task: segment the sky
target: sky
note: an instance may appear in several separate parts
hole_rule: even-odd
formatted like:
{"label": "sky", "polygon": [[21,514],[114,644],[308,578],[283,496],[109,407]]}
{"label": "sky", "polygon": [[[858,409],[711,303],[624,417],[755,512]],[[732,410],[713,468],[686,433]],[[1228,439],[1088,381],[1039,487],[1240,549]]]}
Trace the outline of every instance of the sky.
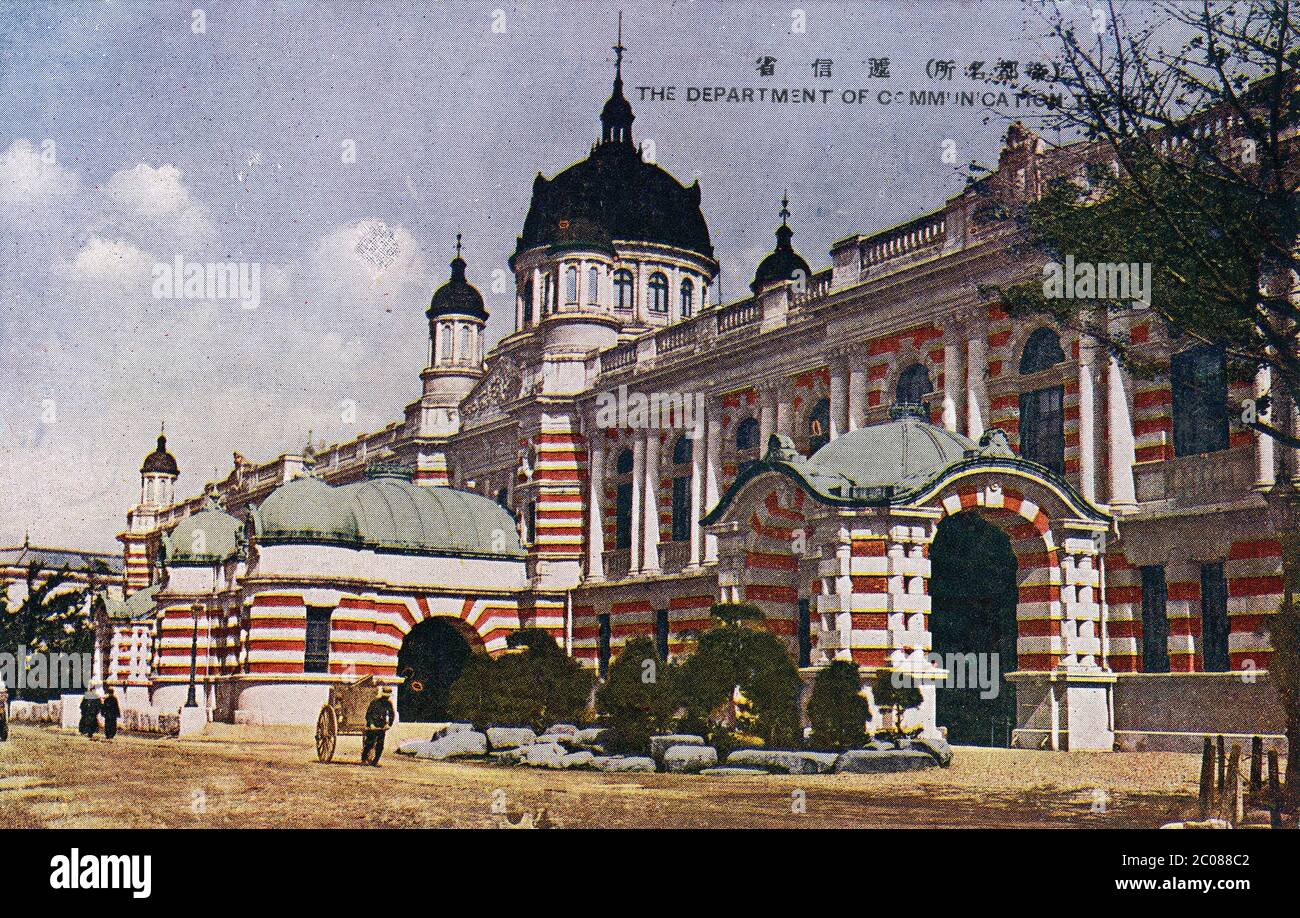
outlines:
{"label": "sky", "polygon": [[[490,308],[489,344],[513,329],[513,294],[506,268],[537,172],[550,176],[588,154],[612,79],[617,6],[596,3],[416,2],[8,2],[0,7],[0,542],[112,550],[139,493],[139,467],[165,419],[169,446],[182,468],[178,497],[228,473],[234,450],[257,462],[300,449],[310,431],[332,443],[391,423],[419,395],[430,294],[447,277],[456,232],[463,232],[468,273]],[[770,4],[714,2],[626,3],[624,79],[636,116],[633,133],[685,185],[698,178],[727,302],[740,296],[772,243],[783,191],[788,189],[795,245],[818,270],[834,241],[933,209],[963,187],[957,162],[995,163],[1007,120],[981,106],[880,104],[879,90],[986,88],[960,74],[948,84],[927,77],[928,61],[1050,60],[1039,18],[1019,0]],[[228,264],[259,272],[256,302],[205,289],[171,297],[157,284],[176,262]],[[690,101],[691,86],[830,88],[825,105]],[[675,99],[643,97],[639,87],[674,87]],[[872,59],[889,58],[889,77],[870,76]],[[815,76],[816,60],[831,60],[831,78]],[[1085,3],[1066,10],[1088,21]],[[771,56],[771,77],[755,65]]]}

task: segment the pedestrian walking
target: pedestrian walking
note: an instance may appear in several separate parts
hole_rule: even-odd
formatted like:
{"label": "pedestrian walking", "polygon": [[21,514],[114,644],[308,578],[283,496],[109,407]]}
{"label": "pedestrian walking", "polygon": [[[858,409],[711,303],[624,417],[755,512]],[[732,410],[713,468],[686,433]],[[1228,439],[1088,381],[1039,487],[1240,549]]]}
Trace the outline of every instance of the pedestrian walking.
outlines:
{"label": "pedestrian walking", "polygon": [[80,706],[79,732],[89,739],[93,739],[98,731],[98,719],[101,707],[99,698],[92,692],[88,692],[83,696]]}
{"label": "pedestrian walking", "polygon": [[117,722],[120,716],[120,707],[114,689],[110,686],[105,689],[105,696],[101,703],[101,712],[104,723],[104,731],[106,739],[112,740],[115,736],[117,731]]}

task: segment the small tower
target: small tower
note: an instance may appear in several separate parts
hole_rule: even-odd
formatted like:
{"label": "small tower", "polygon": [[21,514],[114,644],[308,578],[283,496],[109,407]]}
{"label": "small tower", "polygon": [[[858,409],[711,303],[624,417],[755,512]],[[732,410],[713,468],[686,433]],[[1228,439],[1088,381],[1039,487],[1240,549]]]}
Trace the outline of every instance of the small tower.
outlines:
{"label": "small tower", "polygon": [[787,225],[790,216],[788,195],[783,191],[782,206],[780,213],[782,221],[775,234],[777,241],[775,249],[760,262],[750,288],[756,295],[770,285],[791,280],[801,281],[807,284],[811,272],[808,264],[792,245],[793,230]]}
{"label": "small tower", "polygon": [[423,383],[421,435],[450,435],[459,427],[459,405],[483,373],[484,330],[488,315],[482,295],[466,279],[466,262],[461,256],[462,237],[457,233],[455,258],[450,262],[451,278],[434,292],[426,314],[429,322],[430,343],[428,364],[422,374]]}
{"label": "small tower", "polygon": [[141,491],[140,506],[150,508],[166,508],[174,503],[175,483],[180,474],[178,465],[174,457],[166,448],[165,421],[158,437],[156,449],[145,457],[141,470]]}

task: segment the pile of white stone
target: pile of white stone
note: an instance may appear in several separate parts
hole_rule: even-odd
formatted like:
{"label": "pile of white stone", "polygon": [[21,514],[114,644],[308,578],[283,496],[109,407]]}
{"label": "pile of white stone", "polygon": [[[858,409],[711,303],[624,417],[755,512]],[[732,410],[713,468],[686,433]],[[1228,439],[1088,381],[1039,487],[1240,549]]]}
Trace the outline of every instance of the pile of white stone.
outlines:
{"label": "pile of white stone", "polygon": [[[42,703],[23,701],[15,701],[10,704],[9,715],[11,722],[44,725],[52,725],[74,728],[78,725],[81,696],[67,696]],[[118,722],[118,731],[151,734],[175,735],[179,732],[180,718],[177,713],[165,713],[150,709],[124,708]]]}
{"label": "pile of white stone", "polygon": [[9,718],[11,722],[35,724],[62,724],[63,699],[56,699],[48,702],[40,703],[25,701],[12,701],[9,707]]}
{"label": "pile of white stone", "polygon": [[428,741],[409,741],[398,748],[397,753],[433,761],[478,760],[505,766],[526,766],[555,769],[581,769],[608,772],[662,772],[722,776],[773,774],[884,773],[910,771],[951,764],[952,752],[946,741],[938,738],[901,739],[897,741],[874,741],[865,748],[838,753],[797,750],[742,749],[731,752],[721,764],[717,750],[699,736],[686,734],[651,736],[648,756],[608,755],[602,743],[603,728],[580,729],[568,724],[555,724],[540,735],[528,727],[491,727],[480,733],[469,724],[453,723],[439,726]]}

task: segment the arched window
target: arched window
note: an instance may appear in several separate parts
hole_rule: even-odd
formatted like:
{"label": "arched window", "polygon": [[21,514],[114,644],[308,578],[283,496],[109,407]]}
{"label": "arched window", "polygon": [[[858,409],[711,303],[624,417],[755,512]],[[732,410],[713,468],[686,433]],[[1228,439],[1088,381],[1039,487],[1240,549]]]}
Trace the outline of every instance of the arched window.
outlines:
{"label": "arched window", "polygon": [[453,341],[452,326],[448,324],[440,324],[438,327],[438,333],[441,340],[441,359],[449,362],[452,358],[452,349]]}
{"label": "arched window", "polygon": [[543,277],[543,291],[542,314],[544,316],[551,314],[555,308],[555,280],[554,275],[548,272]]}
{"label": "arched window", "polygon": [[925,366],[919,363],[915,363],[905,369],[900,375],[896,386],[895,403],[919,405],[923,404],[925,399],[933,390],[929,374]]}
{"label": "arched window", "polygon": [[742,451],[757,448],[760,431],[759,423],[756,418],[750,417],[741,421],[737,427],[735,437],[736,449]]}
{"label": "arched window", "polygon": [[666,276],[660,272],[656,272],[649,279],[650,311],[658,313],[666,313],[668,309],[668,284]]}
{"label": "arched window", "polygon": [[694,288],[691,280],[688,278],[682,280],[680,287],[680,318],[689,318],[693,313]]}
{"label": "arched window", "polygon": [[616,474],[620,479],[616,485],[616,504],[615,549],[626,550],[631,548],[632,536],[632,509],[633,483],[631,479],[633,468],[633,454],[631,449],[624,448],[618,455],[616,461]]}
{"label": "arched window", "polygon": [[586,300],[589,305],[598,305],[600,301],[599,292],[599,269],[595,266],[591,266],[588,270],[587,286],[586,293]]}
{"label": "arched window", "polygon": [[615,307],[620,310],[632,310],[634,306],[634,283],[632,273],[626,269],[619,269],[614,275]]}
{"label": "arched window", "polygon": [[814,453],[829,442],[830,416],[830,404],[828,399],[820,399],[808,414],[809,455]]}
{"label": "arched window", "polygon": [[471,352],[471,332],[468,324],[461,325],[459,362],[463,363],[472,361],[473,355]]}
{"label": "arched window", "polygon": [[566,270],[565,304],[570,305],[578,305],[578,269],[574,266],[569,266]]}
{"label": "arched window", "polygon": [[523,285],[522,292],[524,319],[524,325],[531,325],[534,319],[534,287],[531,279]]}
{"label": "arched window", "polygon": [[672,459],[675,467],[672,482],[672,541],[687,541],[690,537],[692,507],[691,502],[691,469],[693,454],[693,442],[689,436],[683,435],[678,438],[674,445]]}
{"label": "arched window", "polygon": [[1036,330],[1027,339],[1022,355],[1019,368],[1020,374],[1028,374],[1040,371],[1064,362],[1065,356],[1058,336],[1052,329],[1044,327]]}

